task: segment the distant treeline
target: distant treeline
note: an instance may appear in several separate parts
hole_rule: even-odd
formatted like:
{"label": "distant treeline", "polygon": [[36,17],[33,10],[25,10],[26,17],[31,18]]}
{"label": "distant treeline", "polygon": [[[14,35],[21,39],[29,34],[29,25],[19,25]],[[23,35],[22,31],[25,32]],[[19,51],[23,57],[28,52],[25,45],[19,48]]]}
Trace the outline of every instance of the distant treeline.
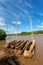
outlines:
{"label": "distant treeline", "polygon": [[[18,34],[18,35],[31,35],[32,32],[22,32]],[[40,31],[33,31],[33,34],[43,34],[43,30],[38,30]],[[17,35],[17,34],[8,34],[11,35]]]}

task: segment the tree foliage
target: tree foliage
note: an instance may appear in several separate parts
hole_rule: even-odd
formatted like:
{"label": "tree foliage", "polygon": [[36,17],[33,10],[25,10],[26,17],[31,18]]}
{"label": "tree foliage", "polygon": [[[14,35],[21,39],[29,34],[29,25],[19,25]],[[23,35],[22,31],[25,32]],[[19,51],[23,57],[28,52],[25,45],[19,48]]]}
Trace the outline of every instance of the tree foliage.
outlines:
{"label": "tree foliage", "polygon": [[0,40],[5,40],[6,34],[6,32],[5,31],[0,29]]}

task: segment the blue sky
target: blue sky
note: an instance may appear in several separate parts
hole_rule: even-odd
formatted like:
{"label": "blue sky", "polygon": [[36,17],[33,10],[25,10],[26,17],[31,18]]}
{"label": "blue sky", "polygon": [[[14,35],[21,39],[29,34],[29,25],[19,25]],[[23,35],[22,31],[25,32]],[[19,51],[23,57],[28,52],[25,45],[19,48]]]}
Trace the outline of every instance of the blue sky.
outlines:
{"label": "blue sky", "polygon": [[[16,33],[16,21],[18,25],[18,33],[22,32],[23,31],[27,31],[27,32],[31,31],[41,30],[43,30],[43,0],[0,0],[0,29],[2,29],[6,31],[6,33]],[[32,30],[31,29],[30,21],[31,23],[32,21]],[[7,22],[7,27],[6,25]],[[8,27],[8,31],[7,29]]]}

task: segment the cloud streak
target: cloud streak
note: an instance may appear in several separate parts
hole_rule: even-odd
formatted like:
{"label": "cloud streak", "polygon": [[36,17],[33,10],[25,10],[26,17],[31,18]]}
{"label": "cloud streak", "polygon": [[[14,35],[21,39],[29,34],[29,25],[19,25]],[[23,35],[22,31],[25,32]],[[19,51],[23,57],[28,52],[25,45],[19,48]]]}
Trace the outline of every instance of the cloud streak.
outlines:
{"label": "cloud streak", "polygon": [[[16,20],[18,23],[17,23],[19,25],[19,27],[23,29],[23,27],[26,27],[26,30],[28,30],[28,26],[30,26],[30,23],[28,24],[29,19],[28,16],[30,16],[32,18],[32,21],[35,21],[32,23],[33,24],[33,29],[35,26],[37,26],[36,28],[40,29],[40,26],[42,28],[43,27],[43,23],[40,22],[43,22],[43,7],[41,7],[43,4],[42,5],[39,5],[40,4],[39,1],[36,1],[36,0],[34,1],[34,0],[12,0],[10,1],[10,0],[0,0],[0,17],[2,17],[2,19],[0,18],[0,25],[1,27],[0,28],[4,27],[6,23],[7,20],[7,24],[9,29],[11,29],[9,30],[11,32],[10,30],[12,30],[12,28],[11,28],[13,26],[13,24],[16,24]],[[24,25],[25,22],[26,26]],[[13,27],[16,28],[16,26]],[[19,16],[18,18],[17,16]],[[23,30],[20,30],[23,31]],[[1,23],[1,22],[3,22]],[[12,22],[14,22],[12,23]],[[22,24],[20,25],[20,24]],[[23,26],[21,27],[21,26]],[[20,20],[20,21],[19,20]],[[22,22],[22,23],[21,23]],[[37,26],[38,25],[38,26]],[[27,27],[26,26],[27,26]],[[6,29],[5,30],[6,30]]]}
{"label": "cloud streak", "polygon": [[43,16],[43,13],[39,12],[36,12],[38,15]]}
{"label": "cloud streak", "polygon": [[20,25],[22,23],[19,21],[17,21],[17,23],[14,21],[11,23]]}
{"label": "cloud streak", "polygon": [[41,24],[43,25],[43,21]]}
{"label": "cloud streak", "polygon": [[4,23],[6,22],[4,18],[2,17],[0,17],[0,26],[3,27],[7,24]]}
{"label": "cloud streak", "polygon": [[32,7],[31,3],[29,3],[25,2],[25,5],[28,6],[28,7],[33,9],[33,5]]}
{"label": "cloud streak", "polygon": [[37,25],[38,28],[43,28],[43,25],[39,26],[41,25]]}

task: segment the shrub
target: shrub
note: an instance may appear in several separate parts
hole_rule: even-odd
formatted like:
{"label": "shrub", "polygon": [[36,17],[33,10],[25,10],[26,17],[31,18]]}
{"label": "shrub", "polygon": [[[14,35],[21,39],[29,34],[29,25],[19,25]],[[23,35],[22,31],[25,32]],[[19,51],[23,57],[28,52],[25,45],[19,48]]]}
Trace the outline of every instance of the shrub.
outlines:
{"label": "shrub", "polygon": [[5,40],[6,35],[7,36],[5,31],[0,29],[0,40]]}

